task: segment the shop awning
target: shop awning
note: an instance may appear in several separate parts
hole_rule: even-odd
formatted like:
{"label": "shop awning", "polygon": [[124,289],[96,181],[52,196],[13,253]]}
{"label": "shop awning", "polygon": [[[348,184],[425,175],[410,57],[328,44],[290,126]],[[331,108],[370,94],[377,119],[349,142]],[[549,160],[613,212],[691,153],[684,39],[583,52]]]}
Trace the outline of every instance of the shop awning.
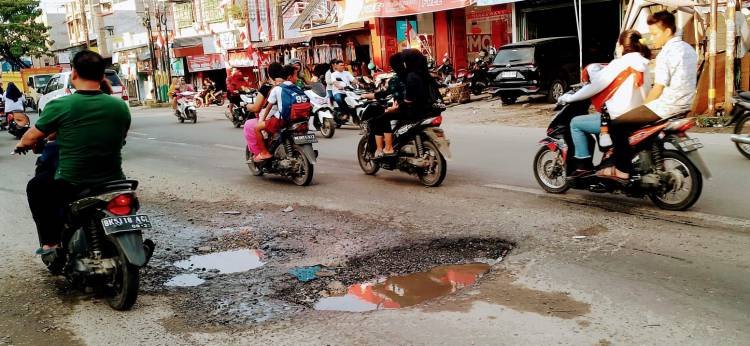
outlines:
{"label": "shop awning", "polygon": [[503,4],[518,2],[524,0],[477,0],[476,6],[487,6]]}
{"label": "shop awning", "polygon": [[369,29],[365,24],[365,22],[360,22],[342,26],[331,25],[323,28],[314,29],[306,33],[312,37],[317,38],[334,35],[351,32],[359,31]]}
{"label": "shop awning", "polygon": [[312,36],[307,35],[303,36],[291,38],[276,40],[265,42],[253,43],[253,48],[267,48],[279,46],[299,44],[305,43],[309,43]]}
{"label": "shop awning", "polygon": [[[360,21],[364,21],[373,18],[378,18],[397,17],[436,12],[466,7],[472,4],[475,0],[448,0],[428,2],[424,1],[399,2],[400,6],[384,6],[383,0],[348,0],[343,3],[343,14],[339,22],[340,26]],[[385,4],[391,3],[387,2]]]}

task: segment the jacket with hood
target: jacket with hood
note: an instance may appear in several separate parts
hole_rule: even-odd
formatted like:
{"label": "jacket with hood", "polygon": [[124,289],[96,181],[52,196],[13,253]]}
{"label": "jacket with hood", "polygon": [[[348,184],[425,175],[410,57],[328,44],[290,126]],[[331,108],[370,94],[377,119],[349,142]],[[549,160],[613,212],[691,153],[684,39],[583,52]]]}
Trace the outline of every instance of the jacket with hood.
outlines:
{"label": "jacket with hood", "polygon": [[[615,59],[603,68],[590,76],[590,82],[573,95],[564,95],[562,100],[566,102],[573,102],[585,100],[596,96],[601,93],[608,93],[605,103],[611,118],[613,119],[639,106],[643,105],[652,85],[648,69],[649,60],[645,58],[639,53],[632,52]],[[615,85],[616,89],[610,87]]]}

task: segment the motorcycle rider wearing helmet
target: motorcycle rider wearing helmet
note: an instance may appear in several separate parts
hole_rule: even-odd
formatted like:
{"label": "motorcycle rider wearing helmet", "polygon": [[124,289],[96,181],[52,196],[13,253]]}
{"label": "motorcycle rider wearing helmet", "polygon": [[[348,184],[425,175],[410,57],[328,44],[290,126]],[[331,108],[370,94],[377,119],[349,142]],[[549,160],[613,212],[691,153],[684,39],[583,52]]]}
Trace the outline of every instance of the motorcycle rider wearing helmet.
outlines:
{"label": "motorcycle rider wearing helmet", "polygon": [[559,102],[568,103],[591,99],[594,106],[598,112],[573,118],[570,127],[571,134],[574,145],[574,172],[571,176],[578,176],[593,170],[592,157],[589,146],[588,134],[599,134],[600,130],[602,105],[605,105],[610,116],[613,120],[625,113],[643,104],[648,94],[650,86],[648,67],[651,55],[650,49],[643,43],[641,34],[634,30],[626,30],[619,35],[616,51],[618,57],[594,74],[587,68],[584,72],[584,77],[588,77],[590,82],[574,94],[566,94],[561,96]]}
{"label": "motorcycle rider wearing helmet", "polygon": [[37,228],[41,247],[37,250],[37,254],[45,254],[53,251],[60,242],[63,221],[59,211],[86,187],[109,181],[124,179],[121,151],[131,120],[129,108],[123,100],[106,95],[100,90],[106,64],[103,58],[95,52],[85,50],[76,54],[72,60],[71,82],[77,91],[73,94],[64,96],[49,102],[34,126],[22,138],[16,147],[16,152],[24,152],[49,135],[57,133],[56,142],[59,148],[59,163],[53,180],[32,178],[27,185],[27,192],[30,209]]}
{"label": "motorcycle rider wearing helmet", "polygon": [[630,177],[629,173],[633,170],[632,159],[634,155],[629,143],[630,134],[645,125],[683,113],[690,111],[696,92],[697,68],[697,54],[694,48],[682,40],[677,34],[675,16],[666,10],[652,14],[647,21],[649,28],[651,40],[656,48],[662,48],[656,58],[654,85],[645,101],[645,105],[640,106],[628,112],[613,120],[610,127],[611,135],[614,147],[615,166],[602,169],[597,174],[602,177],[624,180]]}

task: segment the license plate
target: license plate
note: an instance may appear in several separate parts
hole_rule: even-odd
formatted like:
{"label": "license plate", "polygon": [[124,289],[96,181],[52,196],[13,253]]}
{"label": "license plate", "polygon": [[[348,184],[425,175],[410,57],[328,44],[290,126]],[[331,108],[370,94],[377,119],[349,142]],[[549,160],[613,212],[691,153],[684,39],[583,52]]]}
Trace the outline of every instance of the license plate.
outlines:
{"label": "license plate", "polygon": [[502,78],[516,78],[517,74],[515,71],[510,71],[508,72],[502,72],[501,75]]}
{"label": "license plate", "polygon": [[307,144],[316,143],[318,142],[314,134],[309,134],[305,135],[298,135],[294,136],[294,143],[299,145],[300,144]]}
{"label": "license plate", "polygon": [[122,232],[137,230],[151,229],[152,225],[148,216],[146,215],[128,215],[130,216],[112,217],[108,217],[101,220],[106,235]]}
{"label": "license plate", "polygon": [[686,139],[679,142],[678,144],[683,151],[687,152],[696,150],[704,147],[704,146],[700,141],[698,138],[693,138],[691,139]]}

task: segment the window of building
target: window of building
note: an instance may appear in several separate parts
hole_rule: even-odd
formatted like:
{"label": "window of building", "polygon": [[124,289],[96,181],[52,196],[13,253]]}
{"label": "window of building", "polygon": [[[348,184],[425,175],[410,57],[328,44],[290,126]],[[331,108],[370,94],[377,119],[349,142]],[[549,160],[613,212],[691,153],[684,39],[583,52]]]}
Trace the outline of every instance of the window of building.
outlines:
{"label": "window of building", "polygon": [[174,8],[174,12],[175,20],[177,24],[178,28],[183,28],[188,27],[192,25],[194,21],[193,14],[193,10],[192,3],[178,3],[180,4],[175,4]]}
{"label": "window of building", "polygon": [[203,9],[204,19],[208,22],[215,22],[223,20],[223,15],[219,7],[219,0],[203,0],[202,4]]}

